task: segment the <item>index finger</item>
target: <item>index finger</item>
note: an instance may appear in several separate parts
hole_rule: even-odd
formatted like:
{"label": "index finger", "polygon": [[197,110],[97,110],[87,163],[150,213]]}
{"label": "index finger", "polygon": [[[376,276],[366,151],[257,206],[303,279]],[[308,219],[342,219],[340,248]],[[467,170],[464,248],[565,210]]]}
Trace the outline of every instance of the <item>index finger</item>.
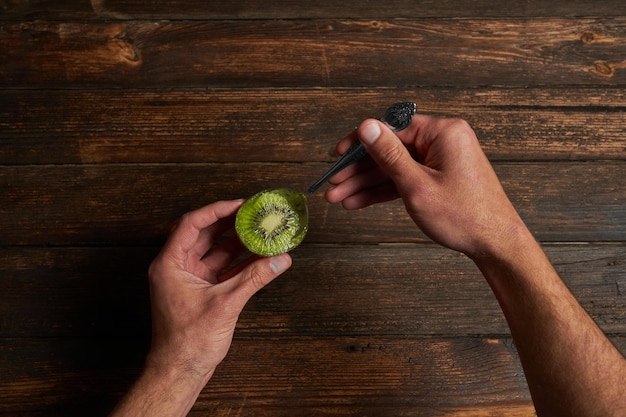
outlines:
{"label": "index finger", "polygon": [[221,201],[213,203],[183,215],[177,227],[170,236],[166,245],[169,248],[174,250],[179,253],[187,253],[192,250],[196,252],[201,256],[207,252],[212,243],[212,237],[207,235],[207,228],[221,220],[235,214],[245,200],[234,200],[230,201]]}
{"label": "index finger", "polygon": [[339,141],[336,146],[336,151],[338,155],[343,155],[348,149],[348,148],[358,140],[357,131],[356,129],[355,129]]}

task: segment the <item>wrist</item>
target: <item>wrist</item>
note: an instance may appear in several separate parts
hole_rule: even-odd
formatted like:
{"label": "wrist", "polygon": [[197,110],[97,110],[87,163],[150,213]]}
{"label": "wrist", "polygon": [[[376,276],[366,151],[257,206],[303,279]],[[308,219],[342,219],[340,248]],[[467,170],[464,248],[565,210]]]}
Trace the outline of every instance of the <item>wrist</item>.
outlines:
{"label": "wrist", "polygon": [[207,372],[199,372],[192,364],[185,361],[165,361],[159,360],[154,354],[149,354],[146,360],[142,374],[146,376],[171,383],[181,384],[189,388],[200,387],[200,391],[206,385],[216,369],[212,369]]}
{"label": "wrist", "polygon": [[138,383],[147,387],[147,391],[154,393],[152,415],[183,416],[187,414],[194,404],[213,373],[212,371],[205,375],[201,375],[191,369],[175,366],[159,366],[158,364],[147,362]]}
{"label": "wrist", "polygon": [[472,258],[480,270],[493,291],[507,318],[523,314],[517,309],[528,307],[527,303],[520,303],[519,296],[523,294],[532,294],[533,301],[542,299],[537,292],[540,288],[544,293],[561,282],[543,249],[525,225],[521,223],[513,228],[504,240],[497,242],[487,251],[483,255]]}
{"label": "wrist", "polygon": [[118,404],[110,417],[139,416],[183,416],[187,415],[202,390],[212,375],[213,371],[203,377],[193,372],[187,372],[179,367],[167,366],[161,366],[155,362],[148,360],[139,378],[126,395]]}
{"label": "wrist", "polygon": [[535,249],[541,249],[537,241],[521,219],[512,222],[506,227],[502,228],[496,238],[488,240],[478,245],[478,250],[468,255],[480,269],[509,265],[515,263]]}

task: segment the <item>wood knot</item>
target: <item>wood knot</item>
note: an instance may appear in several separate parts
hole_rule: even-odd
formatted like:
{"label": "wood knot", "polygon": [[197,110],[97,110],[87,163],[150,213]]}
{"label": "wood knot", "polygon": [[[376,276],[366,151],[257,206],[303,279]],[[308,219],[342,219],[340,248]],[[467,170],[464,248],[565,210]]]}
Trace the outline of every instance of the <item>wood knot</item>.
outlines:
{"label": "wood knot", "polygon": [[317,25],[319,26],[317,28],[320,33],[324,33],[331,32],[335,29],[334,28],[331,24],[325,24],[321,25]]}
{"label": "wood knot", "polygon": [[615,73],[615,68],[609,64],[605,62],[596,62],[594,65],[594,69],[596,73],[604,77],[613,77]]}
{"label": "wood knot", "polygon": [[131,43],[125,40],[119,38],[115,38],[110,41],[111,49],[114,55],[118,57],[120,61],[126,61],[135,63],[140,61],[140,56],[138,52]]}
{"label": "wood knot", "polygon": [[380,31],[384,29],[382,22],[378,21],[373,21],[371,22],[370,23],[370,27],[375,30],[378,31]]}
{"label": "wood knot", "polygon": [[596,37],[594,33],[590,31],[586,31],[582,33],[580,37],[581,41],[585,44],[590,44],[596,41]]}
{"label": "wood knot", "polygon": [[[363,353],[375,348],[370,344],[372,343],[367,343],[367,345],[349,345],[346,349],[348,352],[353,353],[357,352],[359,353]],[[382,350],[383,349],[382,345],[378,346],[378,350]]]}

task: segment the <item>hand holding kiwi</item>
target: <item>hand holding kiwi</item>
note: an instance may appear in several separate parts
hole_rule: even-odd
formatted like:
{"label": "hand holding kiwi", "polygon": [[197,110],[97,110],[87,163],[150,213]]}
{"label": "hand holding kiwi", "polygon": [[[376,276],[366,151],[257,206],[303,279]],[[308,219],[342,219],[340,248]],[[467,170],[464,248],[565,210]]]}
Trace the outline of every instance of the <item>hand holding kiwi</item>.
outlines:
{"label": "hand holding kiwi", "polygon": [[273,256],[290,251],[299,245],[306,235],[308,228],[308,219],[307,198],[305,194],[292,191],[288,189],[282,188],[281,189],[265,190],[254,195],[241,206],[236,215],[235,226],[236,231],[242,243],[253,253],[267,257]]}

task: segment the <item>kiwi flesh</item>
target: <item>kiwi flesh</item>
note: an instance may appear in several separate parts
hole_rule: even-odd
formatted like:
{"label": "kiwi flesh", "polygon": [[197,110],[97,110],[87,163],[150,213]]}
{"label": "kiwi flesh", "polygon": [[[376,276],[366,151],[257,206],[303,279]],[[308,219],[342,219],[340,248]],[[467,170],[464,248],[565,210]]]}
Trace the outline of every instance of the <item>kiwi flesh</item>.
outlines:
{"label": "kiwi flesh", "polygon": [[300,244],[306,235],[308,228],[308,215],[306,194],[295,192],[285,188],[261,191],[250,198],[241,206],[237,213],[235,221],[235,228],[240,240],[251,252],[263,256],[273,256],[290,251]]}

